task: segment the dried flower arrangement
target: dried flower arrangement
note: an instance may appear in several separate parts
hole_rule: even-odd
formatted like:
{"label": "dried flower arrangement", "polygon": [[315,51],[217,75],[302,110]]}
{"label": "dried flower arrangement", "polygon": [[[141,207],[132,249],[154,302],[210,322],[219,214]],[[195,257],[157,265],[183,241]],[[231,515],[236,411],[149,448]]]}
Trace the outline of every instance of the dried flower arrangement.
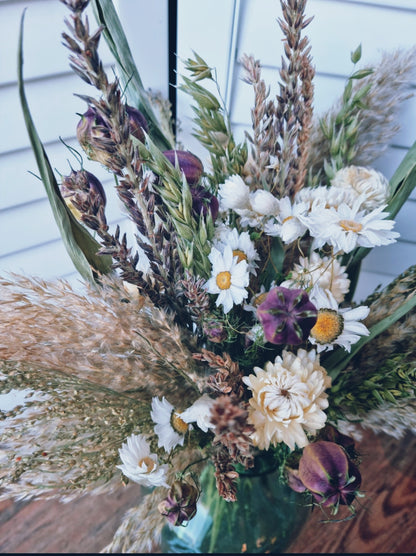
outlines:
{"label": "dried flower arrangement", "polygon": [[[16,275],[1,278],[0,328],[0,393],[15,389],[27,392],[27,403],[1,415],[0,498],[52,497],[111,491],[123,481],[134,481],[152,490],[128,514],[106,551],[148,552],[167,521],[175,526],[193,522],[201,490],[199,475],[208,461],[213,464],[217,497],[237,505],[239,478],[270,457],[281,481],[332,516],[344,505],[353,514],[361,483],[358,455],[347,432],[358,422],[395,435],[415,426],[415,265],[357,307],[352,301],[362,259],[375,247],[397,241],[393,220],[416,183],[416,147],[411,148],[390,182],[369,165],[395,132],[395,110],[407,93],[408,76],[415,66],[410,52],[386,55],[377,68],[356,70],[347,81],[342,99],[322,118],[313,118],[314,72],[308,39],[303,33],[309,22],[305,17],[305,0],[282,0],[280,26],[285,45],[280,74],[280,92],[270,99],[259,62],[249,55],[242,58],[247,82],[253,89],[252,131],[242,143],[235,142],[226,110],[219,99],[200,83],[216,80],[210,66],[198,55],[187,61],[181,88],[188,93],[194,105],[194,134],[209,152],[210,165],[176,145],[168,106],[157,112],[140,80],[111,1],[91,0],[100,26],[92,33],[84,11],[90,0],[61,0],[71,12],[63,37],[73,70],[98,91],[100,97],[82,96],[88,106],[77,127],[77,140],[89,159],[105,166],[115,179],[117,193],[137,231],[137,252],[119,230],[111,231],[106,218],[106,194],[98,179],[82,167],[57,181],[35,129],[25,96],[20,52],[20,95],[25,118],[42,179],[67,248],[85,283],[85,293],[75,292],[66,281],[47,282]],[[97,51],[103,35],[117,60],[119,76],[110,82]],[[361,59],[360,47],[351,56],[354,65]],[[385,72],[394,65],[395,80]]]}

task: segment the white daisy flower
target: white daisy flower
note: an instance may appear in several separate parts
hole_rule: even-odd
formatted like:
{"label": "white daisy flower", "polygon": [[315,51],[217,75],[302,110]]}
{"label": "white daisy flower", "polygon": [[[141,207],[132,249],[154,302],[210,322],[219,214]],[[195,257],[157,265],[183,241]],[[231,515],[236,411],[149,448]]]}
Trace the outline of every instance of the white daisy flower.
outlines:
{"label": "white daisy flower", "polygon": [[386,219],[388,213],[383,213],[384,205],[366,214],[359,210],[363,198],[359,197],[352,206],[342,203],[337,209],[331,208],[327,209],[319,206],[313,207],[308,216],[302,219],[314,238],[313,248],[320,248],[326,243],[333,246],[335,251],[349,253],[357,246],[366,247],[374,247],[394,243],[399,236],[397,232],[392,231],[395,221]]}
{"label": "white daisy flower", "polygon": [[256,274],[257,265],[255,261],[260,259],[248,232],[243,232],[239,234],[236,228],[227,228],[222,231],[218,241],[214,241],[214,245],[220,252],[224,249],[226,245],[229,245],[233,251],[233,256],[237,258],[237,262],[243,260],[247,261],[248,267],[248,271]]}
{"label": "white daisy flower", "polygon": [[351,189],[357,196],[363,195],[363,200],[360,209],[368,211],[374,210],[387,202],[389,190],[389,182],[383,174],[371,168],[356,166],[349,166],[338,170],[331,182],[332,186],[349,190]]}
{"label": "white daisy flower", "polygon": [[220,206],[221,211],[231,210],[229,209],[236,211],[250,208],[249,197],[250,189],[239,175],[232,175],[226,180],[224,184],[219,185],[218,195]]}
{"label": "white daisy flower", "polygon": [[279,210],[277,218],[278,223],[273,224],[270,222],[264,226],[264,230],[267,235],[275,236],[279,236],[285,244],[289,244],[303,236],[307,229],[306,225],[299,219],[299,216],[304,216],[308,210],[308,205],[304,202],[298,202],[292,203],[289,197],[283,197],[278,201],[279,205]]}
{"label": "white daisy flower", "polygon": [[216,401],[205,394],[198,399],[188,408],[180,414],[180,418],[186,423],[192,423],[196,422],[198,427],[205,432],[207,432],[209,428],[213,428],[210,420],[211,418],[211,408]]}
{"label": "white daisy flower", "polygon": [[216,302],[217,306],[223,305],[225,315],[231,310],[234,304],[241,304],[248,295],[247,288],[249,284],[248,262],[242,259],[239,263],[231,248],[228,244],[222,253],[213,246],[208,259],[212,262],[212,275],[205,285],[207,292],[213,294],[218,294]]}
{"label": "white daisy flower", "polygon": [[315,285],[325,290],[329,290],[333,295],[337,302],[340,303],[344,300],[345,294],[349,292],[350,281],[346,272],[346,267],[341,265],[337,259],[327,257],[321,258],[317,252],[313,251],[310,255],[309,259],[306,257],[299,257],[299,263],[294,265],[290,278],[282,282],[280,286],[288,288],[298,288],[310,290]]}
{"label": "white daisy flower", "polygon": [[189,430],[188,424],[181,419],[180,412],[175,411],[174,407],[164,397],[160,401],[158,397],[154,397],[152,400],[151,418],[155,424],[155,432],[158,437],[158,446],[164,448],[166,452],[169,452],[178,445],[183,446],[186,432]]}
{"label": "white daisy flower", "polygon": [[361,306],[354,308],[338,308],[338,304],[330,291],[316,287],[310,292],[309,297],[313,304],[317,307],[318,311],[317,321],[310,333],[309,340],[312,344],[316,345],[318,353],[325,350],[329,351],[333,349],[335,345],[339,345],[349,352],[351,351],[351,345],[356,343],[362,336],[367,336],[370,332],[364,324],[359,322],[367,317],[370,311],[369,307],[365,306]]}
{"label": "white daisy flower", "polygon": [[324,391],[331,386],[331,380],[326,371],[319,363],[319,357],[314,350],[308,352],[303,349],[299,349],[297,354],[284,350],[281,357],[277,356],[274,362],[267,362],[264,369],[257,367],[253,369],[255,374],[243,377],[244,382],[252,392],[252,397],[249,401],[249,423],[254,425],[255,430],[252,436],[253,443],[262,450],[267,450],[271,445],[275,446],[282,441],[293,451],[296,444],[300,449],[309,443],[306,432],[313,434],[318,430],[324,427],[327,417],[324,411],[328,406],[327,395]]}
{"label": "white daisy flower", "polygon": [[157,455],[150,452],[150,446],[143,435],[133,435],[129,437],[119,450],[119,454],[123,464],[115,466],[120,469],[124,475],[133,481],[144,486],[150,487],[157,486],[170,486],[165,482],[168,464],[159,465]]}

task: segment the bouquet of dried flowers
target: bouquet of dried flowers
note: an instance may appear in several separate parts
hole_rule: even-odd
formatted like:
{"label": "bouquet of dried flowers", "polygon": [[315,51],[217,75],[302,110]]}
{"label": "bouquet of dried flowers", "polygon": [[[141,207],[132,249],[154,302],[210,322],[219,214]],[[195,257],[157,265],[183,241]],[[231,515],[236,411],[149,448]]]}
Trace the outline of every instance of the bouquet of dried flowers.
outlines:
{"label": "bouquet of dried flowers", "polygon": [[[111,1],[91,0],[100,26],[92,32],[84,11],[90,0],[60,0],[70,9],[64,40],[73,70],[97,91],[97,96],[81,96],[87,107],[76,128],[79,143],[88,158],[106,167],[114,177],[117,193],[136,229],[135,246],[117,229],[111,230],[106,217],[106,196],[99,179],[82,167],[57,180],[33,124],[25,95],[20,51],[19,77],[21,101],[39,171],[66,246],[85,283],[85,292],[76,291],[65,281],[48,282],[15,275],[1,278],[0,329],[0,393],[17,389],[27,393],[26,403],[2,414],[0,475],[1,497],[70,496],[113,490],[122,482],[133,481],[151,489],[139,507],[130,511],[107,551],[149,551],[166,521],[177,527],[194,519],[201,489],[199,476],[206,461],[213,463],[217,495],[233,505],[238,497],[239,477],[267,456],[282,481],[333,516],[341,505],[353,512],[361,484],[359,458],[348,432],[358,422],[396,434],[415,425],[415,266],[358,306],[352,301],[362,259],[374,248],[397,241],[393,220],[416,183],[416,146],[410,150],[390,182],[368,165],[395,131],[394,110],[407,93],[405,74],[413,69],[411,53],[395,53],[396,80],[385,80],[385,59],[374,69],[357,69],[347,81],[342,99],[322,118],[313,118],[314,68],[306,35],[305,0],[281,0],[282,16],[279,22],[284,42],[279,94],[271,99],[257,60],[247,55],[243,59],[247,83],[253,88],[252,130],[241,144],[235,141],[225,106],[203,83],[215,80],[215,73],[199,55],[187,60],[181,88],[189,94],[194,110],[194,134],[210,155],[208,164],[176,143],[168,105],[152,102],[142,84]],[[104,36],[117,62],[117,77],[110,81],[97,50]],[[361,59],[360,47],[351,54],[354,65]]]}

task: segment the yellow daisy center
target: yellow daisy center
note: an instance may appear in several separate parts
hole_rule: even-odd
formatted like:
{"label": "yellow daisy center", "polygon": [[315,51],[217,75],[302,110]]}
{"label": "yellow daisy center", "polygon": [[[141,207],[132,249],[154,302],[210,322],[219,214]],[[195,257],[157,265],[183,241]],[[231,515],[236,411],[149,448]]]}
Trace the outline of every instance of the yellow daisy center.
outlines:
{"label": "yellow daisy center", "polygon": [[153,459],[147,456],[139,460],[138,465],[140,466],[145,465],[147,469],[146,473],[151,473],[156,466],[156,464],[153,460]]}
{"label": "yellow daisy center", "polygon": [[264,292],[259,294],[254,298],[252,305],[253,304],[254,307],[257,307],[264,301],[268,294],[268,292]]}
{"label": "yellow daisy center", "polygon": [[233,256],[237,256],[237,263],[238,263],[244,260],[247,260],[247,255],[242,251],[238,249],[234,250],[233,251]]}
{"label": "yellow daisy center", "polygon": [[339,225],[346,231],[350,231],[355,232],[357,233],[361,231],[363,227],[361,223],[356,222],[352,220],[340,220]]}
{"label": "yellow daisy center", "polygon": [[317,321],[310,333],[313,338],[320,344],[325,344],[333,342],[342,332],[344,327],[343,322],[343,317],[334,310],[332,309],[320,309],[318,312]]}
{"label": "yellow daisy center", "polygon": [[216,283],[218,287],[222,290],[229,289],[231,285],[231,273],[228,271],[224,271],[217,274],[216,279]]}
{"label": "yellow daisy center", "polygon": [[171,424],[175,431],[179,433],[184,435],[187,432],[188,428],[188,424],[183,421],[180,417],[180,414],[174,411],[175,412],[172,412],[171,420]]}

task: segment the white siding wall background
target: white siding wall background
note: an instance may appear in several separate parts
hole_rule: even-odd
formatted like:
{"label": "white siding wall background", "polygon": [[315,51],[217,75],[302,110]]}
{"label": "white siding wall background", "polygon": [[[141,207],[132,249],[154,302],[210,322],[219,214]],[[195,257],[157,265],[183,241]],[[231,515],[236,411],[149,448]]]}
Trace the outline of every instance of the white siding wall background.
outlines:
{"label": "white siding wall background", "polygon": [[[271,95],[278,91],[278,70],[283,49],[281,40],[282,36],[276,20],[281,14],[278,0],[243,0],[211,2],[200,11],[202,3],[191,0],[179,0],[179,51],[184,58],[192,55],[192,49],[202,56],[209,65],[219,67],[219,81],[225,98],[229,99],[229,111],[236,138],[242,138],[251,125],[250,111],[254,98],[252,87],[242,81],[240,58],[245,53],[254,55],[262,64],[262,76],[271,87]],[[380,59],[381,52],[393,50],[399,47],[409,48],[416,43],[416,0],[308,0],[307,13],[315,17],[305,32],[311,40],[313,61],[316,68],[314,111],[317,116],[329,108],[342,92],[346,79],[353,69],[349,54],[361,43],[363,54],[360,65],[376,64]],[[396,229],[402,235],[396,244],[374,249],[364,261],[355,299],[360,301],[379,284],[385,285],[411,264],[416,264],[416,190],[396,218]],[[409,148],[416,139],[416,97],[404,102],[400,114],[401,129],[386,153],[373,166],[390,178]],[[189,119],[193,113],[186,106],[186,99],[180,94],[179,106],[184,128],[189,133]],[[210,7],[214,13],[222,13],[221,17],[211,16],[212,26],[208,24]],[[228,41],[220,40],[225,31]],[[224,64],[228,64],[228,72],[223,70]]]}
{"label": "white siding wall background", "polygon": [[[68,64],[68,51],[61,43],[61,32],[65,30],[64,19],[71,12],[58,0],[0,0],[0,274],[9,271],[46,278],[65,277],[76,283],[79,277],[61,239],[42,183],[29,172],[39,173],[32,153],[20,106],[17,85],[17,53],[20,18],[26,8],[24,28],[24,72],[26,94],[33,119],[52,166],[61,174],[68,174],[72,168],[79,169],[79,164],[59,138],[82,153],[76,139],[76,127],[80,116],[86,109],[86,103],[77,97],[73,93],[96,95],[96,91],[73,73]],[[167,95],[168,86],[167,43],[167,0],[149,4],[146,0],[121,0],[115,4],[125,25],[126,34],[137,55],[137,62],[147,87]],[[112,230],[118,223],[122,230],[131,234],[132,226],[122,210],[114,189],[114,178],[105,168],[83,157],[84,167],[95,174],[102,182],[108,198],[108,220]],[[108,71],[112,71],[113,59],[103,39],[102,44],[102,57]],[[97,26],[91,9],[89,11],[91,28]],[[130,18],[134,10],[142,17]],[[153,47],[140,48],[140,41]]]}
{"label": "white siding wall background", "polygon": [[[85,93],[89,88],[69,70],[66,49],[62,46],[60,37],[67,9],[57,0],[0,0],[0,272],[12,271],[49,278],[60,277],[76,278],[72,263],[63,246],[42,185],[29,171],[37,172],[20,109],[16,80],[16,58],[19,21],[23,9],[27,7],[25,22],[25,60],[24,71],[28,99],[38,131],[45,145],[53,167],[65,175],[69,170],[68,159],[75,167],[76,161],[63,146],[58,137],[76,147],[75,130],[79,114],[85,110],[85,104],[74,96],[74,92]],[[178,0],[178,74],[183,73],[182,59],[192,56],[192,50],[196,51],[212,66],[216,67],[223,96],[228,99],[234,130],[239,138],[250,125],[250,110],[253,100],[251,88],[242,82],[239,60],[243,53],[252,54],[262,62],[264,79],[277,91],[278,69],[282,50],[280,30],[275,19],[280,16],[280,3],[276,0]],[[377,63],[382,50],[412,46],[416,41],[416,0],[308,0],[308,12],[315,16],[307,31],[317,72],[315,113],[319,114],[329,107],[340,93],[351,70],[350,53],[362,42],[364,64]],[[167,0],[117,0],[117,5],[145,86],[167,93]],[[365,261],[356,299],[362,298],[379,283],[385,284],[409,265],[416,263],[416,195],[415,191],[397,218],[397,229],[402,235],[397,244],[374,250]],[[389,178],[416,137],[416,98],[404,103],[400,118],[402,128],[388,152],[375,166]],[[178,112],[182,128],[181,139],[186,147],[205,158],[191,136],[191,113],[187,97],[178,91]],[[120,221],[120,208],[114,194],[111,177],[100,165],[86,162],[85,167],[102,179],[111,202],[109,218],[113,225]],[[112,56],[103,48],[103,57],[110,68]],[[128,226],[125,217],[120,223],[127,230]]]}

